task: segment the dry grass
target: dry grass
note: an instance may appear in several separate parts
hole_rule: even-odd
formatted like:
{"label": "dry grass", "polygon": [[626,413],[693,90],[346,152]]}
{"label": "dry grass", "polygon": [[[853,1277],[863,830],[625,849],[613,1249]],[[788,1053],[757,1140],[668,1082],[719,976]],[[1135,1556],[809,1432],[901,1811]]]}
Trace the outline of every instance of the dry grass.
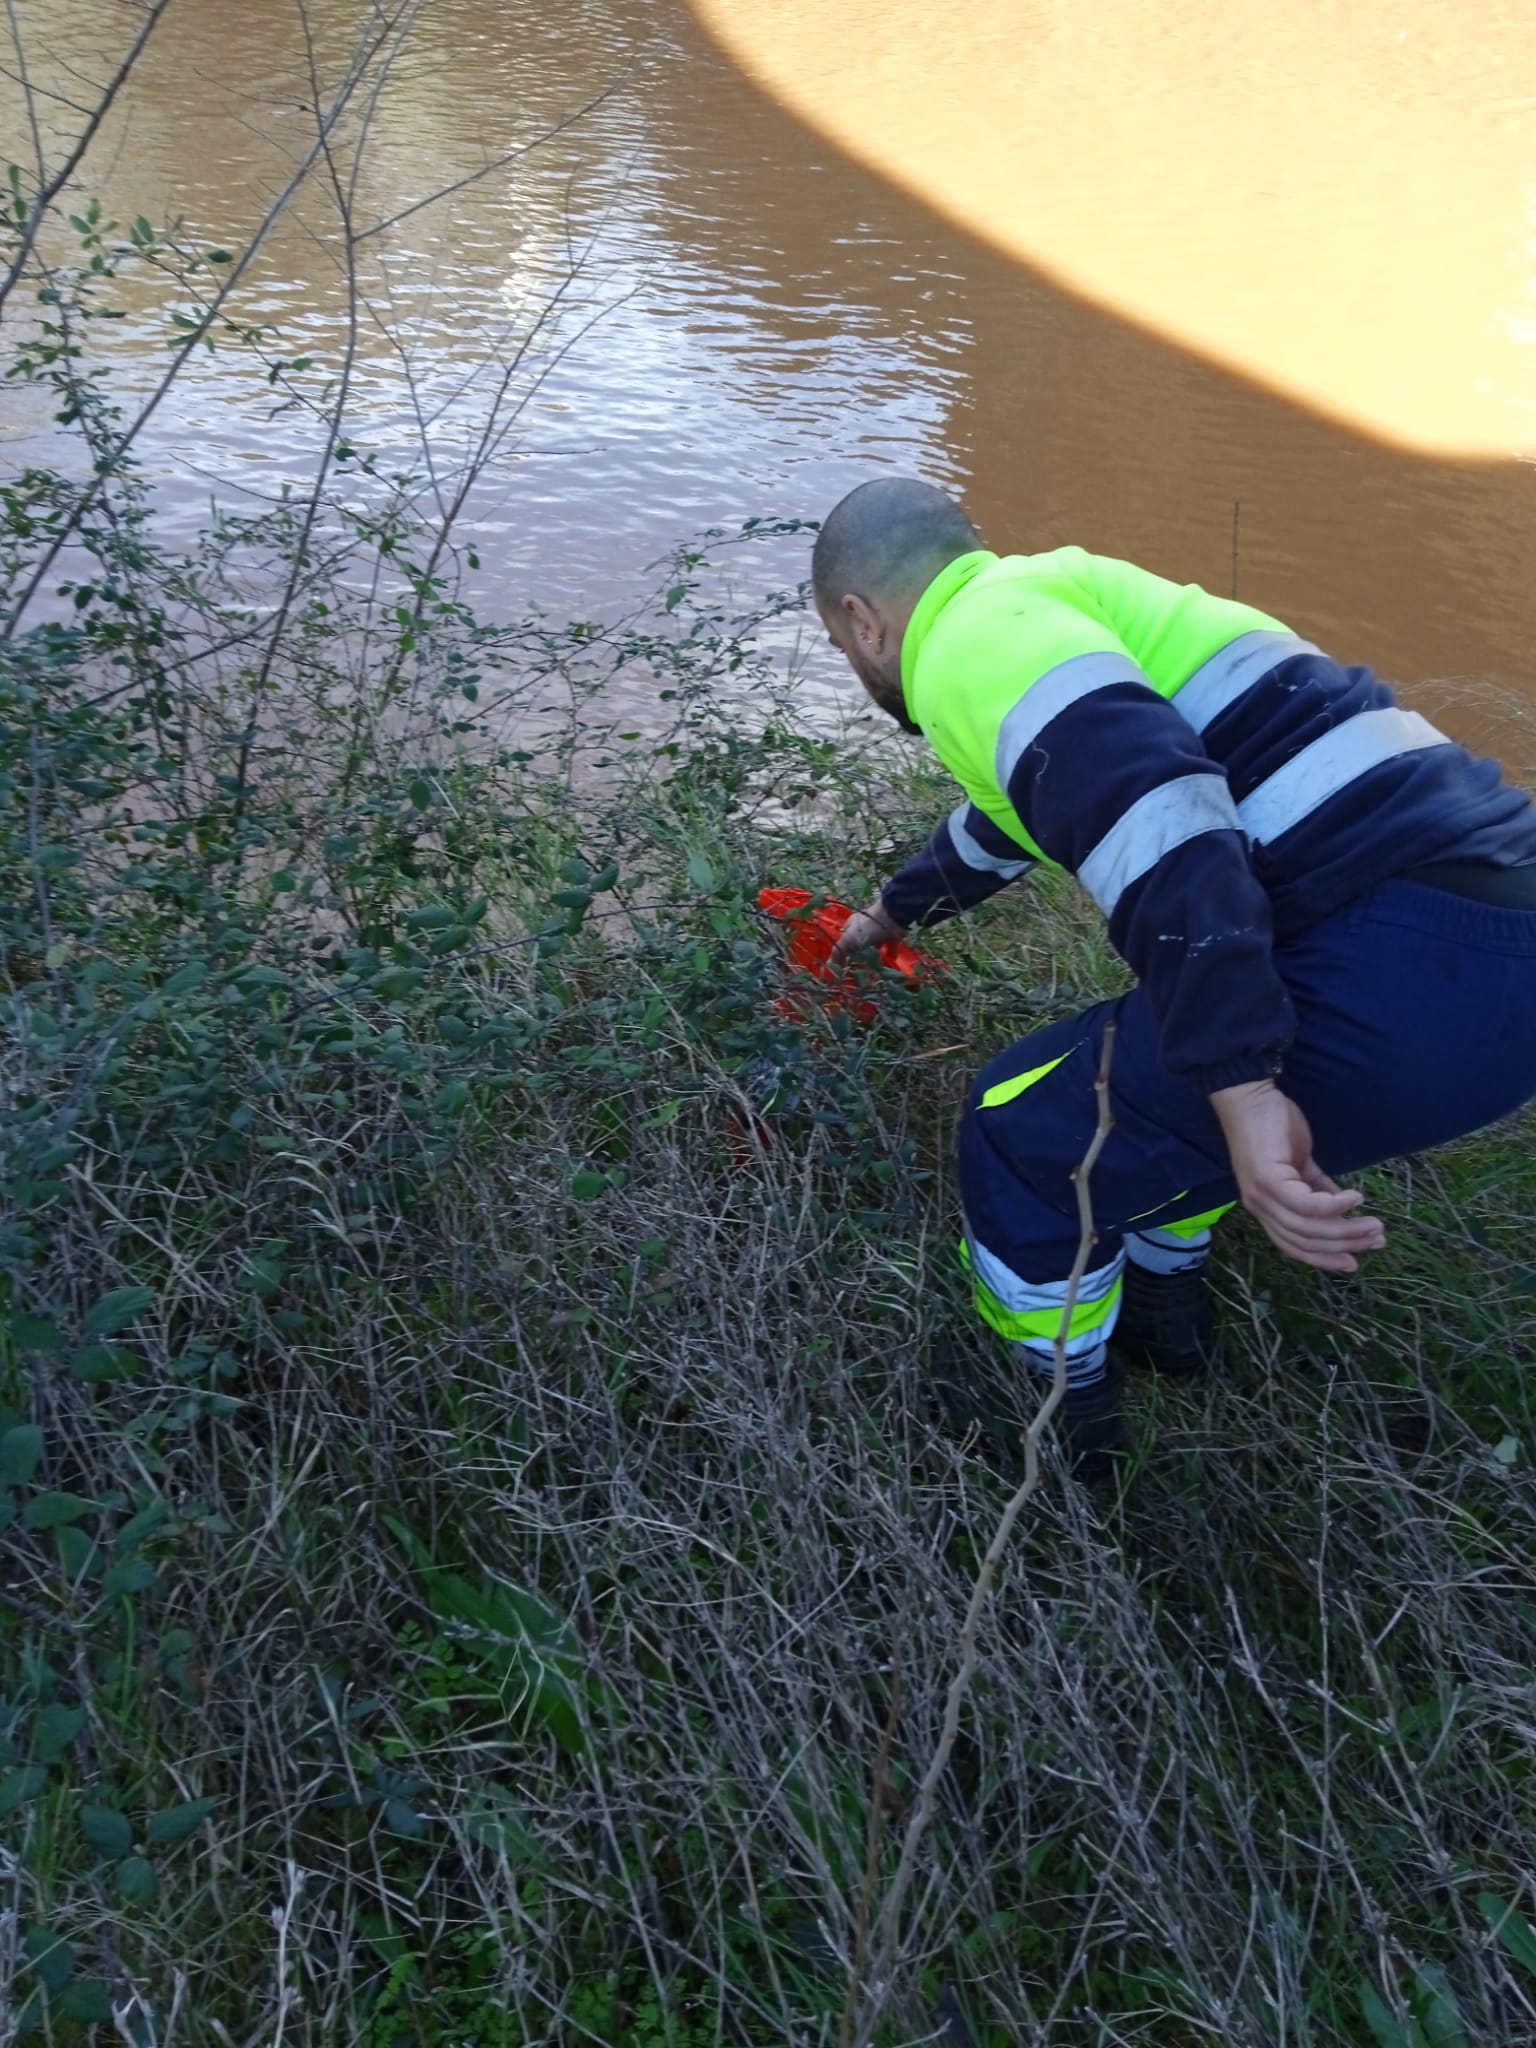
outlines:
{"label": "dry grass", "polygon": [[[815,1057],[862,1089],[876,1137],[864,1169],[829,1166],[836,1125],[763,1123],[654,958],[590,948],[557,970],[574,1005],[649,988],[668,1016],[630,1081],[528,1078],[471,1127],[407,1214],[348,1225],[338,1163],[363,1130],[376,1146],[398,1113],[385,1093],[356,1104],[349,1132],[293,1131],[240,1200],[192,1154],[161,1184],[78,1174],[55,1254],[79,1304],[154,1260],[162,1276],[146,1381],[126,1392],[34,1377],[56,1485],[124,1500],[149,1484],[179,1518],[157,1549],[163,1594],[131,1656],[93,1664],[90,1601],[65,1589],[43,1535],[10,1532],[10,1672],[44,1651],[88,1722],[75,1780],[32,1806],[9,1882],[22,1923],[45,1920],[97,1966],[145,2041],[754,2043],[833,2041],[859,1935],[888,1882],[916,1777],[935,1748],[973,1577],[1012,1482],[943,1432],[930,1395],[933,1361],[974,1343],[948,1281],[947,1123],[969,1055],[902,1056],[1022,1028],[1013,987],[1092,942],[1051,896],[953,940],[966,972],[862,1042],[812,1028]],[[1122,1502],[1093,1503],[1053,1471],[1004,1563],[874,2040],[1254,2044],[1536,2040],[1536,1982],[1490,1932],[1480,1894],[1529,1910],[1533,1488],[1519,1359],[1531,1335],[1523,1272],[1493,1246],[1439,1247],[1433,1322],[1413,1256],[1348,1292],[1285,1273],[1240,1224],[1222,1270],[1231,1369],[1209,1391],[1138,1389],[1145,1453]],[[249,1296],[252,1217],[331,1232],[329,1275],[255,1299],[231,1412],[173,1422],[176,1338]],[[216,1793],[214,1820],[163,1858],[155,1912],[123,1917],[67,1847],[68,1815],[94,1782],[133,1807]],[[570,1634],[467,1622],[433,1600],[434,1568],[534,1595]],[[1511,1129],[1436,1169],[1478,1180],[1462,1216],[1510,1216],[1524,1137]],[[1381,1179],[1399,1244],[1427,1231],[1418,1168]],[[505,1015],[536,1010],[552,974],[524,955],[495,991]],[[571,1191],[595,1160],[624,1177],[595,1199]],[[598,1020],[586,1043],[625,1044],[624,1016]]]}

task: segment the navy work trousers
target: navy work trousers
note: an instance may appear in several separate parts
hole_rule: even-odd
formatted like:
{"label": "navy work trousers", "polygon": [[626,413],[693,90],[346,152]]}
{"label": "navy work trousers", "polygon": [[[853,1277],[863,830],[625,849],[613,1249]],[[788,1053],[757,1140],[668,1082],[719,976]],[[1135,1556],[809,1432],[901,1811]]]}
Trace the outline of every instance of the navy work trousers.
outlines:
{"label": "navy work trousers", "polygon": [[[961,1126],[958,1179],[980,1311],[1041,1370],[1048,1370],[1080,1232],[1072,1173],[1088,1150],[1096,1125],[1095,1083],[1107,1023],[1117,1025],[1110,1077],[1114,1127],[1092,1174],[1090,1197],[1098,1238],[1070,1328],[1069,1373],[1075,1382],[1097,1378],[1118,1305],[1119,1277],[1127,1247],[1139,1263],[1169,1271],[1165,1249],[1181,1239],[1167,1227],[1231,1204],[1237,1194],[1218,1121],[1199,1086],[1161,1065],[1158,1024],[1142,989],[1036,1031],[997,1058],[977,1076]],[[1299,1027],[1278,1083],[1307,1115],[1319,1164],[1334,1176],[1447,1141],[1496,1120],[1536,1095],[1536,911],[1491,907],[1419,883],[1387,881],[1274,951],[1275,962],[1293,1000]],[[1209,1238],[1184,1236],[1195,1259]]]}

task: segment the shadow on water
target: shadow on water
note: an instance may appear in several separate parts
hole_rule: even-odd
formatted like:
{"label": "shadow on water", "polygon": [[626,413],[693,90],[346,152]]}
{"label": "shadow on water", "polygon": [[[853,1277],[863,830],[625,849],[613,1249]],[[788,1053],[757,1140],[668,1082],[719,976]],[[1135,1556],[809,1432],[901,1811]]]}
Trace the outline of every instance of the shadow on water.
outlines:
{"label": "shadow on water", "polygon": [[[774,162],[772,203],[781,235],[817,249],[870,228],[898,244],[944,244],[966,308],[963,374],[946,392],[940,436],[972,511],[992,545],[1033,550],[1073,541],[1227,593],[1235,580],[1241,596],[1275,612],[1343,658],[1370,662],[1473,743],[1492,747],[1525,772],[1536,768],[1536,472],[1524,461],[1445,460],[1390,446],[1321,415],[1075,295],[895,189],[766,97],[711,45],[727,98],[749,93],[770,109],[778,134],[758,138]],[[887,295],[897,319],[921,317],[895,284]],[[1298,304],[1297,319],[1328,319],[1328,307]],[[848,481],[862,465],[849,448]]]}

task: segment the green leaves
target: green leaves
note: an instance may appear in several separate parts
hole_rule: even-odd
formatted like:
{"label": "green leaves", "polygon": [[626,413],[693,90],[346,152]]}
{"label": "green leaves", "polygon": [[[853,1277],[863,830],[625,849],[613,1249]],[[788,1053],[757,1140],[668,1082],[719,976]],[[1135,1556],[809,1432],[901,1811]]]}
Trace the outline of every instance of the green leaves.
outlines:
{"label": "green leaves", "polygon": [[163,1809],[149,1816],[146,1828],[147,1839],[156,1846],[168,1846],[184,1839],[196,1831],[221,1802],[216,1796],[208,1796]]}
{"label": "green leaves", "polygon": [[460,921],[458,912],[451,906],[444,904],[423,905],[406,912],[401,920],[405,928],[412,931],[435,931],[445,929]]}
{"label": "green leaves", "polygon": [[139,1355],[125,1346],[102,1343],[91,1343],[82,1348],[71,1361],[69,1370],[72,1378],[88,1384],[98,1384],[130,1378],[142,1365]]}
{"label": "green leaves", "polygon": [[17,1311],[10,1318],[11,1335],[21,1349],[54,1356],[63,1351],[67,1342],[63,1334],[52,1321],[29,1313]]}
{"label": "green leaves", "polygon": [[1378,2048],[1428,2048],[1417,2026],[1411,2019],[1405,2024],[1397,2019],[1373,1986],[1366,1984],[1361,1986],[1360,1999],[1362,2015]]}
{"label": "green leaves", "polygon": [[247,1254],[247,1269],[245,1283],[252,1293],[264,1300],[269,1300],[280,1292],[287,1267],[287,1240],[268,1240]]}
{"label": "green leaves", "polygon": [[158,1889],[157,1873],[154,1865],[148,1858],[141,1856],[126,1856],[119,1865],[115,1873],[118,1892],[126,1904],[146,1906],[154,1902]]}
{"label": "green leaves", "polygon": [[466,1831],[476,1843],[504,1857],[516,1869],[535,1871],[545,1868],[548,1860],[543,1848],[528,1826],[522,1807],[511,1792],[488,1781],[484,1787],[481,1804],[463,1817]]}
{"label": "green leaves", "polygon": [[127,1818],[115,1808],[102,1805],[86,1805],[81,1808],[79,1818],[81,1831],[87,1843],[103,1860],[116,1861],[128,1855],[133,1845],[133,1829]]}
{"label": "green leaves", "polygon": [[1419,1966],[1413,2005],[1416,2018],[1429,2048],[1473,2048],[1462,2016],[1457,1999],[1444,1970],[1438,1965],[1425,1963]]}
{"label": "green leaves", "polygon": [[23,1513],[23,1521],[28,1530],[43,1531],[68,1526],[97,1511],[97,1503],[81,1495],[68,1491],[47,1491],[35,1495],[28,1503]]}
{"label": "green leaves", "polygon": [[617,863],[610,862],[596,875],[592,874],[583,860],[573,856],[561,861],[559,871],[566,886],[554,891],[551,899],[555,907],[566,912],[563,929],[566,935],[573,935],[579,930],[591,906],[596,889],[609,887],[617,877]]}
{"label": "green leaves", "polygon": [[125,1556],[171,1521],[172,1512],[169,1504],[163,1499],[155,1498],[142,1507],[119,1528],[114,1539],[114,1547],[119,1556]]}
{"label": "green leaves", "polygon": [[131,1285],[115,1289],[103,1298],[87,1313],[82,1325],[82,1333],[87,1340],[98,1340],[115,1334],[137,1320],[155,1301],[154,1291],[148,1287]]}
{"label": "green leaves", "polygon": [[[134,1853],[135,1830],[131,1821],[120,1809],[101,1803],[83,1803],[77,1821],[85,1842],[101,1861],[115,1866],[115,1879],[120,1896],[130,1904],[152,1903],[158,1888],[157,1870],[149,1857]],[[167,1848],[192,1836],[220,1803],[217,1797],[206,1797],[161,1809],[147,1817],[143,1831],[148,1842],[157,1847]]]}
{"label": "green leaves", "polygon": [[384,1822],[391,1832],[409,1839],[420,1839],[427,1833],[426,1821],[407,1801],[399,1797],[391,1797],[384,1802],[383,1813]]}
{"label": "green leaves", "polygon": [[1484,1891],[1478,1895],[1478,1908],[1490,1930],[1509,1957],[1536,1979],[1536,1931],[1516,1907],[1490,1892]]}
{"label": "green leaves", "polygon": [[112,2023],[113,2005],[107,1986],[100,1979],[78,1977],[79,1958],[73,1944],[61,1935],[42,1925],[29,1929],[20,1944],[29,1969],[48,1998],[50,2009],[66,2020],[89,2028]]}
{"label": "green leaves", "polygon": [[0,1486],[26,1485],[31,1483],[41,1459],[44,1434],[38,1425],[22,1424],[7,1430],[0,1436]]}
{"label": "green leaves", "polygon": [[207,978],[207,968],[203,962],[195,962],[185,965],[171,974],[158,991],[163,1001],[173,1001],[189,993],[200,986]]}
{"label": "green leaves", "polygon": [[[136,1352],[108,1341],[143,1317],[157,1302],[153,1288],[134,1284],[119,1287],[104,1295],[85,1315],[80,1326],[83,1342],[70,1362],[70,1376],[89,1385],[127,1378],[143,1366]],[[68,1348],[66,1339],[54,1321],[19,1311],[11,1316],[11,1333],[21,1347],[53,1357]],[[14,1451],[8,1454],[0,1444],[0,1484],[26,1481],[4,1478],[7,1456],[24,1459],[27,1439],[18,1437]]]}
{"label": "green leaves", "polygon": [[159,1574],[148,1560],[141,1558],[130,1558],[111,1564],[101,1574],[101,1587],[104,1594],[112,1598],[128,1598],[153,1590],[159,1584]]}
{"label": "green leaves", "polygon": [[56,1763],[66,1754],[85,1725],[86,1717],[84,1710],[53,1702],[39,1708],[33,1722],[32,1749],[36,1760],[45,1765]]}
{"label": "green leaves", "polygon": [[26,1765],[11,1769],[0,1776],[0,1819],[38,1797],[45,1787],[47,1780],[47,1770],[41,1765]]}
{"label": "green leaves", "polygon": [[421,985],[425,972],[421,967],[387,966],[373,976],[371,986],[373,993],[386,1000],[397,1000],[413,994]]}
{"label": "green leaves", "polygon": [[106,1982],[95,1978],[83,1979],[77,1978],[68,1985],[59,2001],[59,2009],[64,2017],[86,2027],[99,2027],[111,2024],[114,2014],[113,2002]]}
{"label": "green leaves", "polygon": [[1360,1993],[1361,2012],[1378,2048],[1473,2048],[1455,1994],[1443,1969],[1433,1964],[1421,1964],[1416,1970],[1407,2019],[1398,2019],[1372,1984],[1363,1984]]}
{"label": "green leaves", "polygon": [[27,1932],[21,1945],[32,1971],[51,1995],[59,1994],[77,1970],[77,1957],[72,1945],[63,1937],[44,1927],[34,1927]]}
{"label": "green leaves", "polygon": [[580,1678],[584,1663],[581,1646],[572,1629],[535,1591],[485,1573],[478,1583],[436,1564],[418,1538],[395,1516],[386,1516],[387,1522],[412,1559],[424,1583],[428,1603],[435,1617],[460,1631],[455,1639],[472,1652],[495,1678],[507,1718],[526,1731],[542,1726],[564,1752],[574,1753],[585,1743]]}

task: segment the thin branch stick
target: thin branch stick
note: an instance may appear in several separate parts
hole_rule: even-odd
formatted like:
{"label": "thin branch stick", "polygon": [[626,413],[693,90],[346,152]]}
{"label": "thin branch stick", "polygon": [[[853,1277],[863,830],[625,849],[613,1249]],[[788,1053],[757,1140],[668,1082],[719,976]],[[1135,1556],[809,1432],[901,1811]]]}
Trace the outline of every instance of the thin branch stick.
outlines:
{"label": "thin branch stick", "polygon": [[[46,212],[80,166],[122,88],[136,68],[144,50],[171,0],[154,0],[145,19],[65,160],[51,178],[39,158],[39,189],[30,210],[16,254],[0,281],[0,309],[4,304],[24,270]],[[29,114],[32,117],[34,89],[26,75],[13,5],[8,1],[7,10],[22,69]]]}
{"label": "thin branch stick", "polygon": [[890,1665],[891,1685],[890,1700],[871,1779],[870,1809],[867,1826],[865,1871],[857,1904],[855,1934],[848,1990],[839,2031],[839,2048],[850,2048],[868,1953],[871,1903],[874,1897],[884,1837],[884,1815],[889,1792],[890,1767],[903,1701],[900,1667],[900,1635],[893,1643]]}
{"label": "thin branch stick", "polygon": [[962,1709],[979,1660],[977,1638],[991,1585],[1021,1511],[1040,1487],[1039,1444],[1067,1394],[1067,1339],[1083,1276],[1097,1239],[1091,1208],[1090,1183],[1092,1171],[1113,1127],[1108,1089],[1116,1028],[1112,1022],[1106,1028],[1096,1083],[1097,1126],[1085,1156],[1074,1172],[1080,1234],[1077,1254],[1068,1279],[1061,1324],[1055,1343],[1053,1384],[1024,1435],[1025,1477],[1005,1506],[975,1580],[959,1639],[960,1658],[947,1695],[939,1739],[916,1796],[905,1832],[900,1859],[876,1929],[864,2022],[852,2036],[853,2048],[868,2048],[886,1999],[899,1953],[899,1919],[958,1735]]}
{"label": "thin branch stick", "polygon": [[270,235],[319,162],[331,133],[339,128],[352,101],[359,95],[380,52],[387,49],[394,25],[375,14],[369,18],[374,35],[360,34],[343,77],[322,115],[317,109],[316,135],[240,253],[225,270],[194,327],[173,347],[169,364],[140,405],[137,414],[96,461],[94,474],[32,567],[31,575],[0,622],[0,642],[10,642],[22,629],[24,618],[69,540],[102,497],[134,443],[171,390],[189,355],[212,331],[226,304],[255,264]]}
{"label": "thin branch stick", "polygon": [[626,76],[613,81],[592,98],[550,125],[536,137],[504,153],[476,170],[391,214],[359,232],[356,239],[360,243],[386,232],[418,212],[477,183],[526,156],[578,123],[612,97],[627,80]]}
{"label": "thin branch stick", "polygon": [[[236,788],[233,809],[236,821],[242,820],[249,794],[250,765],[260,726],[263,701],[302,585],[312,570],[311,545],[338,446],[344,429],[359,347],[359,297],[352,201],[354,188],[344,183],[329,133],[321,123],[317,139],[344,237],[346,302],[345,342],[338,385],[326,422],[325,436],[285,584],[271,622],[266,648],[250,684],[248,712],[235,767]],[[319,108],[323,94],[309,8],[300,0],[298,15],[305,48],[311,103]],[[367,142],[372,112],[393,68],[393,57],[382,63],[354,155],[353,182]]]}

